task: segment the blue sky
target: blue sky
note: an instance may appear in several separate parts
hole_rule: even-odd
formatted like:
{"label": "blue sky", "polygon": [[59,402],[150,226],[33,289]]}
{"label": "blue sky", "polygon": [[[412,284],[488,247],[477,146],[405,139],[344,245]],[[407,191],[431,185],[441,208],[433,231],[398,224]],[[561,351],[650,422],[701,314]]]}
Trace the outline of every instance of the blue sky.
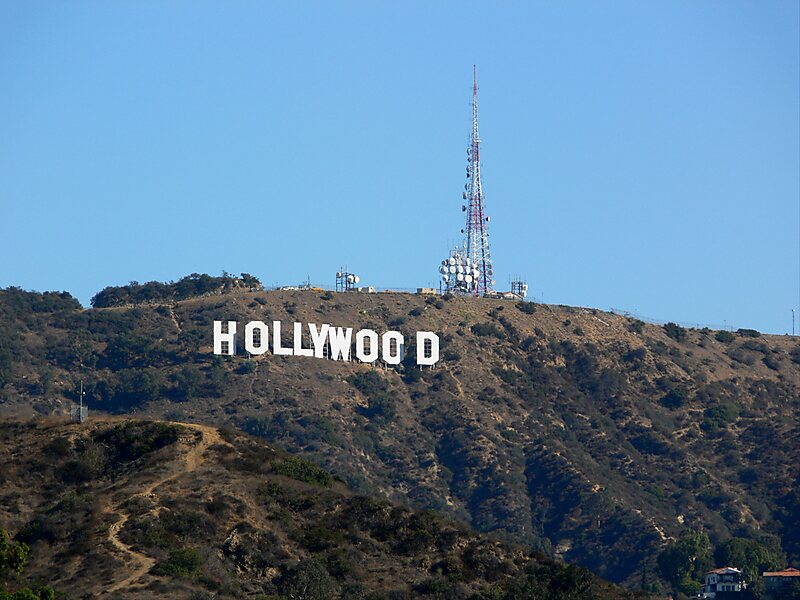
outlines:
{"label": "blue sky", "polygon": [[368,284],[409,289],[437,281],[437,263],[460,236],[473,63],[478,63],[484,184],[498,288],[507,288],[512,273],[526,277],[533,296],[554,303],[622,309],[663,320],[787,331],[800,296],[800,14],[796,0],[762,2],[132,2],[3,2],[0,14],[0,286],[69,290],[85,304],[101,287],[137,281],[176,279],[191,272],[251,272],[270,285],[310,280],[332,286],[335,271],[345,263]]}

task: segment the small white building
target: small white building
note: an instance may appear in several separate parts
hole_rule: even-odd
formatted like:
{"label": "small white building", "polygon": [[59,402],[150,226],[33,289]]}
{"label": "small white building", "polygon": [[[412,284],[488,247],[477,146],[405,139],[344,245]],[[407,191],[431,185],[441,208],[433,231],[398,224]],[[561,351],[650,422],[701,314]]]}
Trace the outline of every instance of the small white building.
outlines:
{"label": "small white building", "polygon": [[746,584],[743,580],[741,571],[733,567],[727,566],[720,568],[709,571],[705,575],[705,582],[700,591],[700,598],[715,599],[718,592],[741,592],[746,589]]}

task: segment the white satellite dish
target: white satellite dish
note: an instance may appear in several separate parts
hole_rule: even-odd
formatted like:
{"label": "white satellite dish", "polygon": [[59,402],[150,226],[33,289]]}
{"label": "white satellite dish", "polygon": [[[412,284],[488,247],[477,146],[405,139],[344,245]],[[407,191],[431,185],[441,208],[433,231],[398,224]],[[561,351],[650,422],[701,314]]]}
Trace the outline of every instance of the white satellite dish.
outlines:
{"label": "white satellite dish", "polygon": [[445,282],[449,281],[448,280],[448,275],[444,274],[441,277],[441,279]]}
{"label": "white satellite dish", "polygon": [[347,278],[347,282],[349,283],[353,283],[354,279],[353,275],[348,275]]}
{"label": "white satellite dish", "polygon": [[337,278],[341,278],[342,276],[342,272],[337,272],[336,275]]}
{"label": "white satellite dish", "polygon": [[440,266],[439,271],[442,274],[447,273],[448,270],[447,267],[443,266]]}
{"label": "white satellite dish", "polygon": [[472,275],[468,274],[467,273],[464,277],[465,282],[468,284],[472,283],[473,279]]}
{"label": "white satellite dish", "polygon": [[451,265],[455,265],[456,263],[456,261],[454,257],[450,257],[449,260],[449,264]]}
{"label": "white satellite dish", "polygon": [[450,266],[449,268],[449,272],[453,274],[456,273],[456,267],[454,266]]}
{"label": "white satellite dish", "polygon": [[463,281],[464,279],[464,275],[462,273],[458,273],[457,276],[457,280],[459,281]]}
{"label": "white satellite dish", "polygon": [[355,283],[359,283],[360,281],[360,277],[358,276],[354,276],[354,281]]}

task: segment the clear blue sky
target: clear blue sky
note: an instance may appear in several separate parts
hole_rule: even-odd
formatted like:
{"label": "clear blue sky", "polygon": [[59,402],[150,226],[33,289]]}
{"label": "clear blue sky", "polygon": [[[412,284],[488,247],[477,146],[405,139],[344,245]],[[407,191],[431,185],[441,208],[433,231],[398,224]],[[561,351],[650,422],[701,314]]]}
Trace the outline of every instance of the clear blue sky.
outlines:
{"label": "clear blue sky", "polygon": [[800,14],[798,1],[634,2],[34,2],[8,0],[0,6],[0,286],[68,290],[85,303],[105,285],[175,279],[192,272],[251,272],[269,285],[310,280],[330,285],[342,263],[376,286],[406,288],[437,282],[436,265],[460,234],[473,62],[478,64],[484,184],[498,287],[507,288],[510,274],[526,276],[533,295],[547,302],[628,310],[659,319],[787,331],[800,296]]}

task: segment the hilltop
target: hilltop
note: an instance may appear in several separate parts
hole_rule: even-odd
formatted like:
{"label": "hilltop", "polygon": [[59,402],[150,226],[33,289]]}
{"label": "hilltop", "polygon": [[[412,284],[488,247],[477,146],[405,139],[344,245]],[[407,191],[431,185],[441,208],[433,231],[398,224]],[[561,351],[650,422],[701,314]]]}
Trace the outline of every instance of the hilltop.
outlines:
{"label": "hilltop", "polygon": [[[800,349],[797,337],[763,335],[747,330],[736,333],[658,326],[592,309],[458,297],[447,299],[396,293],[367,294],[302,291],[244,291],[159,303],[85,310],[69,298],[7,290],[0,293],[6,349],[0,349],[0,411],[5,415],[64,414],[76,397],[78,381],[84,379],[91,411],[236,427],[317,462],[357,491],[413,507],[435,509],[472,527],[585,566],[604,577],[637,588],[666,584],[655,560],[666,545],[686,532],[702,529],[716,546],[735,536],[757,541],[800,563],[800,469],[795,458],[800,450]],[[212,320],[311,322],[377,330],[436,331],[442,339],[442,361],[432,370],[403,365],[396,369],[299,357],[215,357],[211,355]]]}
{"label": "hilltop", "polygon": [[543,594],[552,599],[633,598],[631,594],[598,580],[586,570],[558,563],[520,547],[493,541],[429,512],[413,511],[352,492],[313,463],[288,455],[244,434],[201,425],[132,420],[94,420],[84,426],[50,420],[0,424],[0,460],[4,464],[0,524],[16,532],[16,543],[29,545],[31,550],[24,574],[28,582],[46,582],[62,596],[74,598],[238,598],[247,597],[316,600],[336,598],[369,600],[424,598],[475,599],[517,598],[519,594]]}

